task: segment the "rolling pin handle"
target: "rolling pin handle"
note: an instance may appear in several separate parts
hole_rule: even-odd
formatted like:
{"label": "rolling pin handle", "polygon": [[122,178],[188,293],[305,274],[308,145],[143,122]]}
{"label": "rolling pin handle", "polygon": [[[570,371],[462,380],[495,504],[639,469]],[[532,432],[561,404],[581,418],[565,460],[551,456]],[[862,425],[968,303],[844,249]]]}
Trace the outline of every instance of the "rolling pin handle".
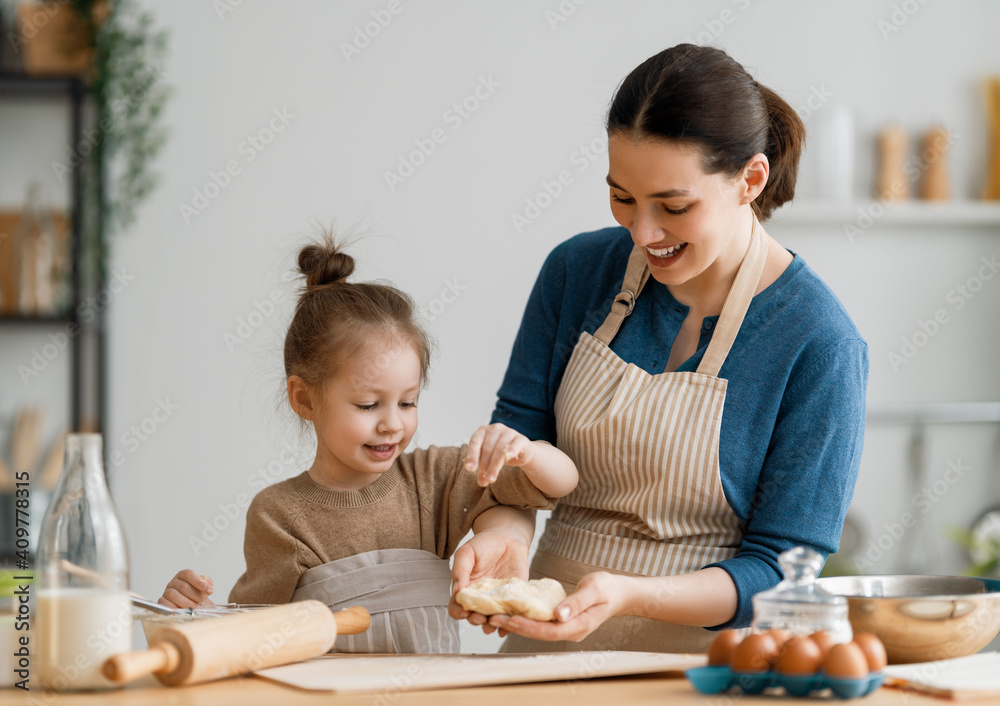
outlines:
{"label": "rolling pin handle", "polygon": [[106,678],[115,683],[126,683],[147,675],[157,673],[170,673],[179,667],[180,660],[180,653],[172,643],[162,642],[152,646],[149,650],[128,652],[115,655],[107,659],[102,666],[102,673]]}
{"label": "rolling pin handle", "polygon": [[337,629],[337,634],[346,635],[350,635],[362,633],[370,627],[371,619],[369,612],[364,608],[360,606],[357,606],[338,611],[333,614],[336,621]]}

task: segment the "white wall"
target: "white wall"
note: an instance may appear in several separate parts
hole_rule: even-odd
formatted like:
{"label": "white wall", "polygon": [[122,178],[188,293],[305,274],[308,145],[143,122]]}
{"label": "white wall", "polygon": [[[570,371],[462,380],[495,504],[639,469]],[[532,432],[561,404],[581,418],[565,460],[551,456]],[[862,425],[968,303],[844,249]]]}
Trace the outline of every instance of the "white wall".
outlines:
{"label": "white wall", "polygon": [[[210,3],[146,3],[173,36],[165,75],[175,90],[166,112],[171,142],[158,164],[163,183],[142,209],[138,225],[115,241],[115,268],[135,277],[112,303],[110,320],[111,422],[106,443],[126,458],[111,474],[131,545],[134,589],[155,597],[177,569],[190,566],[211,574],[223,595],[242,570],[242,510],[230,522],[225,513],[253,494],[252,482],[269,463],[285,478],[308,466],[309,445],[281,405],[281,340],[295,299],[290,267],[297,248],[319,222],[361,223],[372,232],[352,249],[364,277],[391,279],[435,315],[429,327],[440,344],[429,386],[421,400],[420,445],[457,443],[490,414],[524,302],[543,258],[555,244],[578,232],[612,224],[605,191],[606,153],[585,158],[580,148],[602,137],[603,114],[617,83],[644,58],[678,41],[712,39],[814,120],[826,105],[845,104],[854,110],[858,134],[856,196],[870,192],[872,134],[880,125],[897,120],[915,133],[940,120],[958,131],[950,165],[957,195],[967,199],[981,188],[986,119],[976,81],[1000,68],[995,42],[1000,6],[990,2],[941,3],[846,1],[836,5],[758,0],[701,2],[405,2],[367,46],[348,60],[340,47],[391,4],[380,2],[243,3],[220,16]],[[995,360],[1000,284],[991,283],[912,361],[894,374],[885,356],[943,303],[946,292],[974,272],[979,257],[997,252],[997,227],[960,232],[876,227],[850,244],[838,224],[796,227],[776,222],[770,230],[822,274],[842,297],[872,347],[870,402],[1000,399]],[[995,432],[989,426],[933,434],[930,476],[940,475],[948,459],[965,458],[974,468],[935,509],[933,535],[941,517],[965,524],[987,503]],[[855,506],[873,536],[908,507],[902,430],[872,429]],[[390,189],[384,175],[436,129],[447,137],[404,183]],[[564,169],[574,181],[520,233],[511,220]],[[179,209],[232,159],[241,170],[201,212],[185,220]],[[289,116],[287,125],[251,160],[243,140],[268,126],[276,110]],[[160,400],[177,406],[146,440],[135,442],[128,429],[152,415]],[[468,117],[457,121],[451,107],[487,84],[491,92]],[[810,152],[803,163],[801,196],[817,196],[816,164]],[[965,558],[942,539],[943,562],[926,570],[960,571]],[[230,525],[197,552],[189,542],[213,522]],[[224,339],[250,318],[261,323],[232,351]],[[285,442],[299,449],[300,462],[282,465],[278,460]],[[466,649],[493,650],[498,640],[467,637]],[[278,297],[273,313],[256,319],[257,305]],[[822,107],[809,109],[809,97],[826,93]],[[878,23],[893,21],[898,28],[884,37]],[[561,8],[574,10],[553,25]]]}

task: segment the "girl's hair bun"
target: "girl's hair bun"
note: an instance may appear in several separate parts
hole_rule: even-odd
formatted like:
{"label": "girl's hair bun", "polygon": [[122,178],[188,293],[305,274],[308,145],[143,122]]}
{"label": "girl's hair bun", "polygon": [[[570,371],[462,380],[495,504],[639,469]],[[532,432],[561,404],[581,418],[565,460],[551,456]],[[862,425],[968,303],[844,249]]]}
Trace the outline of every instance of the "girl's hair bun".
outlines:
{"label": "girl's hair bun", "polygon": [[355,270],[355,262],[353,258],[339,249],[330,234],[326,234],[322,241],[305,246],[300,252],[298,258],[298,265],[301,272],[305,277],[307,289],[335,283],[344,283]]}
{"label": "girl's hair bun", "polygon": [[429,366],[432,341],[417,319],[417,307],[409,296],[388,283],[345,281],[355,271],[355,260],[344,251],[349,244],[336,240],[331,229],[324,229],[319,238],[304,246],[298,253],[298,266],[306,281],[285,339],[284,356],[286,377],[298,376],[316,391],[365,346],[377,351],[400,342],[411,346],[420,359],[420,383],[425,382]]}

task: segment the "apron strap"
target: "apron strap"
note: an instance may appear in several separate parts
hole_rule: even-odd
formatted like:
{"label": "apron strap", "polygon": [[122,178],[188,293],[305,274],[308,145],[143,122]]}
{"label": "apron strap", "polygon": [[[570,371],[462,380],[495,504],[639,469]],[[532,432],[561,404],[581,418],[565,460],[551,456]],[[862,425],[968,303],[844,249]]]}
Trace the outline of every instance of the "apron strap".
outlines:
{"label": "apron strap", "polygon": [[[713,376],[717,376],[734,342],[758,284],[766,262],[767,248],[766,235],[756,216],[752,213],[753,223],[750,243],[730,291],[725,300],[714,334],[696,372]],[[643,248],[634,245],[629,258],[621,291],[615,297],[609,314],[593,336],[607,347],[618,331],[622,322],[633,310],[635,301],[649,278],[648,263]]]}
{"label": "apron strap", "polygon": [[595,333],[594,337],[608,347],[611,341],[617,333],[622,322],[632,311],[635,301],[649,277],[649,271],[644,249],[638,246],[634,246],[630,255],[621,291],[615,297],[610,312],[601,326]]}
{"label": "apron strap", "polygon": [[740,329],[758,284],[765,265],[767,253],[767,242],[766,235],[755,214],[753,214],[753,225],[750,243],[729,293],[726,298],[715,330],[696,372],[717,377],[725,360]]}

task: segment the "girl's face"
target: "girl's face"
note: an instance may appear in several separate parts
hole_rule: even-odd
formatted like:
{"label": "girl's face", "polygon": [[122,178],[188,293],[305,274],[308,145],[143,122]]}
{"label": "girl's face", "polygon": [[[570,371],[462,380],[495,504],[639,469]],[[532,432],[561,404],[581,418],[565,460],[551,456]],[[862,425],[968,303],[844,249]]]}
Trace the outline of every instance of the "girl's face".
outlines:
{"label": "girl's face", "polygon": [[707,273],[710,282],[713,270],[726,271],[734,257],[736,267],[742,259],[747,240],[740,241],[741,234],[748,238],[749,230],[743,227],[749,214],[740,207],[748,203],[745,180],[703,172],[701,154],[696,147],[681,143],[647,138],[636,141],[625,135],[615,134],[609,138],[609,172],[607,180],[610,187],[611,209],[616,221],[629,230],[634,243],[644,249],[652,277],[663,284],[678,287],[696,282]]}
{"label": "girl's face", "polygon": [[413,346],[405,341],[398,340],[390,345],[366,347],[343,363],[337,375],[328,381],[313,407],[312,418],[318,441],[316,462],[311,470],[314,480],[327,487],[338,489],[359,489],[365,487],[390,468],[395,460],[408,446],[417,428],[417,400],[420,390],[420,360]]}

